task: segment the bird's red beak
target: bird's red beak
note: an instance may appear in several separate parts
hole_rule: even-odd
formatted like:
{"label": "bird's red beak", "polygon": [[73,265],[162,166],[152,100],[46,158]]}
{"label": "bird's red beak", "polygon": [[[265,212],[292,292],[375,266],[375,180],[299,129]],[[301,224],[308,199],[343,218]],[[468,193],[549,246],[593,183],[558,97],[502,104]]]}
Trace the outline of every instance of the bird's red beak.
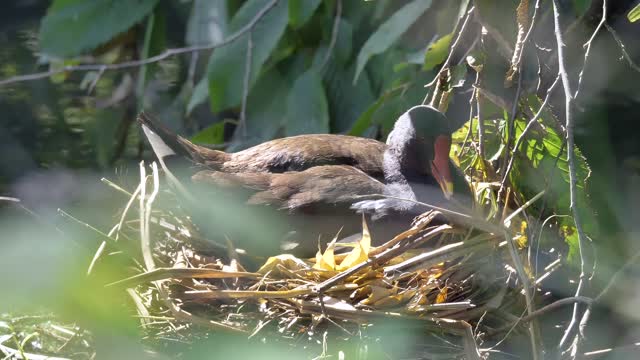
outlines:
{"label": "bird's red beak", "polygon": [[436,138],[434,145],[434,158],[431,164],[431,171],[441,188],[444,194],[446,199],[450,199],[452,197],[454,188],[452,178],[449,161],[449,155],[451,144],[451,140],[449,136],[441,135]]}

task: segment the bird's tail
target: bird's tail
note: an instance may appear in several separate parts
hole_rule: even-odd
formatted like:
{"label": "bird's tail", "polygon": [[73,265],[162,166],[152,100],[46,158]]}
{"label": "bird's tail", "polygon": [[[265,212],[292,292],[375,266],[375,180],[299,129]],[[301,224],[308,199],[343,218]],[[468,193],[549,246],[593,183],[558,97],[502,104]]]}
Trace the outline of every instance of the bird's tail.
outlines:
{"label": "bird's tail", "polygon": [[227,160],[228,154],[201,146],[194,144],[190,141],[174,133],[153,116],[146,112],[141,112],[137,119],[141,126],[158,159],[163,163],[167,158],[177,156],[185,157],[195,163],[209,166],[213,168],[220,166]]}

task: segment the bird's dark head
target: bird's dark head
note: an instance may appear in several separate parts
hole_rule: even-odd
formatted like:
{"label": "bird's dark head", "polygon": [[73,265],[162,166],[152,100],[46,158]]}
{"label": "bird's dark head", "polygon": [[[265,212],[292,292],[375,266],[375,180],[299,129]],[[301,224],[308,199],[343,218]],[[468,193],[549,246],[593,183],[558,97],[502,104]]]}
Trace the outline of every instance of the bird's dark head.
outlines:
{"label": "bird's dark head", "polygon": [[387,180],[394,181],[393,176],[400,176],[410,180],[414,178],[423,178],[430,175],[436,180],[447,198],[453,194],[453,181],[449,161],[449,153],[451,145],[451,133],[450,122],[442,113],[430,106],[420,105],[410,109],[400,116],[387,139],[388,152],[385,156],[385,172],[390,176]]}

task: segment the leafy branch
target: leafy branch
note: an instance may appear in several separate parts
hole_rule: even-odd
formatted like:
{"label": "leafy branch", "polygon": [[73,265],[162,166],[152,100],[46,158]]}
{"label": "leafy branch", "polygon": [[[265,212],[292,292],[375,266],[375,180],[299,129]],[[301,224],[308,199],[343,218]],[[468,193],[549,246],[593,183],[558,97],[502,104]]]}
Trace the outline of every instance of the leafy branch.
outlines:
{"label": "leafy branch", "polygon": [[106,71],[117,70],[138,67],[158,62],[177,55],[216,49],[232,43],[245,34],[251,31],[262,18],[271,10],[276,6],[279,0],[272,0],[263,8],[242,28],[219,43],[203,45],[196,45],[192,46],[168,49],[160,54],[144,59],[123,62],[112,64],[93,64],[71,65],[58,68],[43,72],[15,76],[0,80],[0,87],[19,82],[30,81],[50,77],[57,74],[73,72],[96,71],[102,73]]}

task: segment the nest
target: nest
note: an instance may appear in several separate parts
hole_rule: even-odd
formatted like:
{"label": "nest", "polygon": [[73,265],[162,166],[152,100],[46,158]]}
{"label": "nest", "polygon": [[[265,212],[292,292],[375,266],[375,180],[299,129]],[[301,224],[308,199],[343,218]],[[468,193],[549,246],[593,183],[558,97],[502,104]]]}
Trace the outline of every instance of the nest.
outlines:
{"label": "nest", "polygon": [[[109,236],[116,238],[139,239],[142,250],[128,253],[138,266],[132,266],[132,276],[106,286],[124,288],[133,299],[143,327],[151,338],[172,336],[191,343],[196,336],[193,329],[203,329],[198,334],[229,332],[253,339],[308,349],[310,358],[314,355],[329,356],[329,349],[341,351],[353,342],[375,344],[398,357],[462,357],[479,360],[487,349],[513,331],[533,337],[533,314],[527,312],[535,285],[524,265],[526,242],[518,226],[480,226],[455,222],[434,224],[434,219],[448,216],[432,209],[416,219],[411,227],[379,247],[373,247],[364,219],[362,240],[345,248],[333,241],[318,252],[315,258],[306,259],[284,254],[261,260],[261,266],[250,270],[246,260],[252,254],[238,254],[231,243],[222,249],[204,240],[174,201],[157,201],[169,192],[162,191],[156,163],[151,174],[147,175],[145,165],[140,165],[142,182],[132,194],[111,183],[131,197]],[[376,332],[380,329],[401,329],[419,338],[419,344],[395,347],[397,330]],[[516,216],[509,221],[518,225]],[[95,258],[101,257],[102,246]]]}

